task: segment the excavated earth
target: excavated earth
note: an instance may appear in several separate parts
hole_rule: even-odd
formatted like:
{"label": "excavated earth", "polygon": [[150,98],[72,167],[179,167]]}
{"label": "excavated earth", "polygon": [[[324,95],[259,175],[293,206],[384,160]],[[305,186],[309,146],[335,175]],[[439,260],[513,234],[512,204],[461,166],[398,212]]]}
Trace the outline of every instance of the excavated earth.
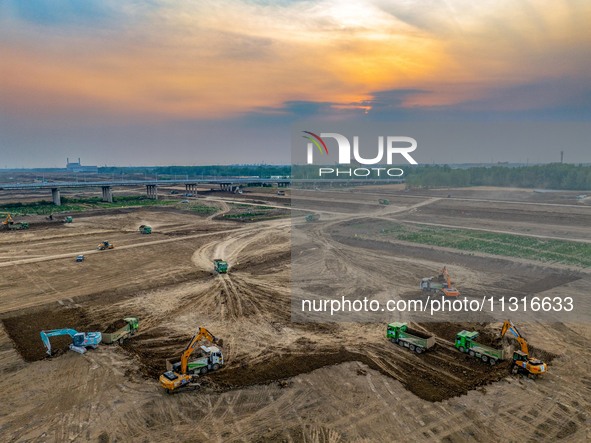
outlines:
{"label": "excavated earth", "polygon": [[[0,360],[2,403],[0,407],[0,428],[7,441],[171,441],[180,438],[195,441],[373,441],[400,440],[461,442],[511,440],[517,428],[522,439],[544,441],[583,441],[588,435],[591,371],[588,366],[591,328],[583,324],[532,322],[518,325],[529,339],[533,354],[549,363],[549,375],[536,382],[510,374],[508,361],[491,367],[455,350],[452,343],[459,329],[478,330],[480,343],[509,350],[517,348],[509,339],[499,340],[499,322],[417,322],[410,326],[437,338],[435,347],[419,356],[386,340],[384,323],[296,323],[291,318],[292,254],[304,253],[306,248],[291,250],[291,220],[283,218],[247,223],[226,222],[221,216],[229,209],[216,192],[203,200],[220,211],[207,217],[171,209],[129,209],[79,214],[72,224],[47,224],[27,232],[0,233]],[[311,206],[327,214],[313,228],[327,267],[313,264],[322,278],[344,268],[350,277],[363,279],[389,257],[388,273],[372,275],[372,293],[391,287],[394,275],[402,298],[416,292],[417,282],[446,264],[454,270],[454,280],[469,292],[490,291],[489,282],[507,281],[506,275],[515,271],[509,290],[572,294],[587,291],[591,278],[585,270],[459,254],[452,256],[402,244],[393,251],[378,241],[367,250],[347,234],[349,219],[362,208],[364,215],[384,214],[375,196],[386,196],[401,217],[414,216],[413,208],[448,211],[452,202],[430,208],[427,197],[373,189],[371,196],[359,190],[346,195],[350,202],[339,216],[341,191],[310,193]],[[170,358],[178,358],[197,328],[203,326],[223,340],[224,368],[200,378],[202,389],[166,396],[156,381]],[[122,345],[104,345],[83,355],[67,352],[68,339],[51,338],[55,356],[48,358],[38,334],[42,330],[67,327],[82,331],[104,331],[127,315],[140,318],[140,332]],[[569,227],[560,214],[540,221],[531,207],[520,218],[517,210],[511,218],[530,233],[562,232]],[[290,200],[261,193],[226,198],[280,204]],[[214,275],[211,260],[219,257],[230,262],[228,275]],[[104,239],[116,244],[114,250],[98,252],[93,248]],[[364,256],[365,267],[356,267],[348,258],[349,254]],[[153,226],[153,235],[140,235],[136,228],[143,223]],[[543,210],[569,213],[570,207],[544,206]],[[321,280],[310,283],[310,287],[330,291]],[[44,383],[27,390],[31,375]],[[464,225],[478,225],[480,220],[464,217]],[[495,203],[486,204],[486,218],[495,210]],[[77,264],[73,258],[82,252],[86,261]],[[574,219],[583,209],[572,208]],[[508,204],[498,203],[502,215]],[[31,408],[35,409],[35,422],[31,423]],[[572,232],[580,232],[576,221]]]}

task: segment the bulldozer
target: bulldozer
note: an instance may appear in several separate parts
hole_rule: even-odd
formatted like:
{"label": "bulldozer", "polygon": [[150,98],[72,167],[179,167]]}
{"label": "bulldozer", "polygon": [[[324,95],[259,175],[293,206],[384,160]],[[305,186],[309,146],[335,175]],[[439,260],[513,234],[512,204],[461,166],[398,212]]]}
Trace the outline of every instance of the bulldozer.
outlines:
{"label": "bulldozer", "polygon": [[108,242],[110,241],[104,241],[98,245],[96,249],[101,250],[114,249],[114,245],[110,243]]}
{"label": "bulldozer", "polygon": [[513,355],[513,363],[511,371],[514,375],[520,373],[527,374],[528,378],[535,379],[547,372],[547,364],[539,359],[534,358],[529,355],[529,350],[527,342],[515,326],[510,320],[506,320],[503,324],[500,336],[503,338],[507,332],[510,332],[520,345],[521,350],[516,350]]}
{"label": "bulldozer", "polygon": [[[180,362],[173,364],[167,363],[167,371],[162,374],[159,380],[161,385],[169,395],[183,388],[194,387],[199,387],[194,381],[196,377],[195,372],[203,374],[209,371],[214,371],[219,369],[223,364],[223,355],[221,349],[216,346],[207,347],[200,345],[201,340],[205,339],[214,345],[222,346],[222,341],[211,334],[207,329],[200,327],[187,346],[181,355]],[[189,359],[198,348],[206,352],[204,357],[194,362],[194,367],[190,368]]]}

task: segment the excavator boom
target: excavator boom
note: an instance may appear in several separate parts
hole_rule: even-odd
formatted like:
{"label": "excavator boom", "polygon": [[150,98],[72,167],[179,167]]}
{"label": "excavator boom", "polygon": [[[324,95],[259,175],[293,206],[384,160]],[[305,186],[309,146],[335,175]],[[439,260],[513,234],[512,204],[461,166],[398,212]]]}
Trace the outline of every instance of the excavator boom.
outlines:
{"label": "excavator boom", "polygon": [[198,347],[201,340],[205,339],[209,341],[214,344],[218,343],[218,339],[206,329],[202,327],[200,327],[197,333],[193,337],[186,348],[181,357],[181,374],[185,374],[187,371],[188,361],[191,356]]}

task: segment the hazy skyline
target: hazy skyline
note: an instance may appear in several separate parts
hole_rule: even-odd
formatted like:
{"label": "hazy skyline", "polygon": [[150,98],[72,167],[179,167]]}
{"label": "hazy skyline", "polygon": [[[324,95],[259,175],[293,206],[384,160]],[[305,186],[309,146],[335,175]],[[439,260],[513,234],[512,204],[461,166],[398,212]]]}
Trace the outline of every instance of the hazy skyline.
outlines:
{"label": "hazy skyline", "polygon": [[[0,167],[63,167],[66,157],[81,158],[84,164],[132,165],[266,163],[290,163],[290,125],[298,119],[336,121],[354,117],[360,121],[469,120],[487,121],[540,120],[556,122],[589,121],[591,114],[591,3],[587,1],[379,1],[287,1],[224,0],[195,2],[162,0],[121,2],[112,0],[11,0],[0,2]],[[487,162],[492,159],[488,151],[475,149],[465,162]],[[570,157],[566,146],[568,162],[589,162],[591,157],[579,148]],[[530,162],[557,161],[555,153],[542,152]],[[526,161],[518,149],[497,161]],[[445,161],[445,153],[432,161]]]}

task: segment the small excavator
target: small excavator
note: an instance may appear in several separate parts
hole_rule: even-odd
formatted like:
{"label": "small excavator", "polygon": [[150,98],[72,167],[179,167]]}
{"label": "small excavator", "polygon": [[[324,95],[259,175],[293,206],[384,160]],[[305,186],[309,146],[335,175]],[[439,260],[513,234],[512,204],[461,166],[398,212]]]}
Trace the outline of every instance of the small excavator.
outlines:
{"label": "small excavator", "polygon": [[[189,359],[192,355],[200,346],[201,340],[205,339],[212,343],[221,345],[221,340],[212,335],[207,329],[200,327],[198,331],[193,337],[181,355],[180,364],[174,364],[171,368],[161,375],[159,380],[162,387],[170,394],[182,388],[191,387],[198,387],[197,383],[193,383],[194,377],[193,370],[189,371]],[[223,358],[221,350],[214,346],[210,347],[200,347],[208,350],[206,360],[198,371],[203,374],[210,370],[218,370],[223,364]]]}
{"label": "small excavator", "polygon": [[450,276],[447,270],[446,266],[444,266],[438,279],[444,280],[446,284],[441,289],[441,290],[445,296],[451,296],[455,297],[460,296],[460,292],[454,287],[453,287]]}
{"label": "small excavator", "polygon": [[69,335],[72,340],[72,344],[69,345],[70,350],[83,354],[85,353],[88,347],[96,349],[102,340],[102,332],[79,332],[73,329],[67,328],[62,329],[58,329],[43,331],[40,332],[41,339],[47,350],[47,354],[51,357],[51,345],[49,337]]}
{"label": "small excavator", "polygon": [[535,379],[547,372],[547,364],[541,361],[541,360],[530,357],[527,342],[515,326],[510,320],[505,320],[501,332],[501,338],[503,338],[507,332],[510,332],[520,345],[521,349],[514,352],[513,357],[513,365],[511,371],[513,374],[524,373],[531,379]]}

